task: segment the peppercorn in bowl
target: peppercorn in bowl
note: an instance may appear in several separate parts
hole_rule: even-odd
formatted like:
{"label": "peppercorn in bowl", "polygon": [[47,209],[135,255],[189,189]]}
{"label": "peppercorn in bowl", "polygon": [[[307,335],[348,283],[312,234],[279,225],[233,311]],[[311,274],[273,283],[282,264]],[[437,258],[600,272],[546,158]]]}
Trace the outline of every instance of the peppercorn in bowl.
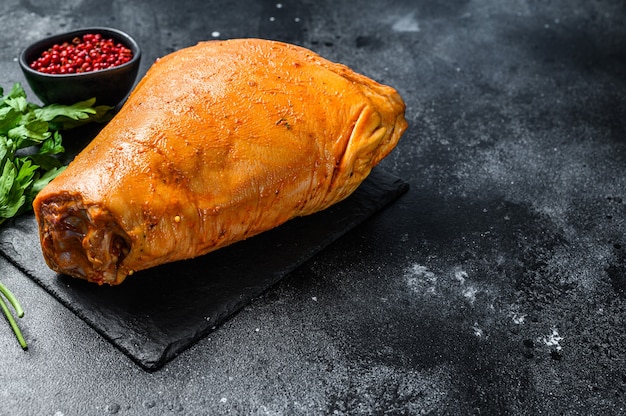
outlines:
{"label": "peppercorn in bowl", "polygon": [[138,73],[141,56],[141,51],[137,42],[129,35],[117,29],[100,27],[93,27],[54,35],[38,41],[25,48],[20,55],[19,64],[30,87],[44,104],[72,104],[92,98],[96,98],[96,104],[114,106],[122,103],[133,87]]}

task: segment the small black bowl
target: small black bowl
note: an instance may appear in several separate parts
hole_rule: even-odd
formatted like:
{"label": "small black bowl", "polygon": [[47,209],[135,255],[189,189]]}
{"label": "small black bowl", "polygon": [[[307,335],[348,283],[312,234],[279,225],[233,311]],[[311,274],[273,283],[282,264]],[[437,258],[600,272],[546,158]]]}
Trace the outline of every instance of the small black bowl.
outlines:
{"label": "small black bowl", "polygon": [[[136,41],[129,35],[116,29],[101,27],[92,27],[59,34],[37,41],[23,50],[19,58],[19,64],[30,87],[44,104],[72,104],[95,97],[97,105],[103,105],[116,106],[124,100],[132,89],[138,73],[141,56],[141,50]],[[110,38],[132,50],[133,58],[128,62],[118,66],[89,72],[65,74],[47,74],[32,69],[29,65],[53,45],[68,42],[87,33],[101,34],[103,38]]]}

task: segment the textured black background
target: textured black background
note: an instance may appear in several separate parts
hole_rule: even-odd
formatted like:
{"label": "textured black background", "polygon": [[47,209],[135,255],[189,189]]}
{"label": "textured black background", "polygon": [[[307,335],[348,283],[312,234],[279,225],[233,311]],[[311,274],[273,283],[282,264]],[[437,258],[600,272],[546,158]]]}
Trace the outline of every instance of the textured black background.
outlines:
{"label": "textured black background", "polygon": [[410,128],[395,151],[381,166],[410,183],[411,189],[399,201],[316,256],[205,339],[155,373],[144,372],[57,301],[4,261],[1,278],[23,301],[27,315],[20,323],[31,346],[26,354],[20,350],[8,328],[0,327],[0,412],[38,414],[306,414],[621,414],[626,404],[626,297],[625,184],[626,12],[623,1],[539,0],[430,1],[136,1],[130,2],[78,0],[60,2],[7,0],[0,4],[0,81],[5,89],[22,78],[16,60],[20,48],[47,34],[89,25],[108,25],[130,32],[144,48],[143,73],[156,57],[204,39],[257,36],[294,42],[397,88],[406,100]]}

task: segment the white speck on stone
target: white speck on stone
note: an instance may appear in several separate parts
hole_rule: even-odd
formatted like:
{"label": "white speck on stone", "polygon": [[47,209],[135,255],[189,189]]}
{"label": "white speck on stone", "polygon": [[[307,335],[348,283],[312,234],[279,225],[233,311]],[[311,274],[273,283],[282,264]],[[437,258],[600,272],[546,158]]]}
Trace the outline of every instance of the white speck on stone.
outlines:
{"label": "white speck on stone", "polygon": [[277,8],[279,9],[283,7],[283,4],[281,3],[277,3],[276,5],[276,9]]}
{"label": "white speck on stone", "polygon": [[546,346],[553,347],[558,351],[562,350],[562,345],[561,347],[560,342],[564,339],[559,334],[556,328],[553,328],[551,334],[547,336],[544,336],[542,340]]}
{"label": "white speck on stone", "polygon": [[476,288],[472,287],[468,287],[462,293],[465,298],[472,304],[475,302],[478,291]]}
{"label": "white speck on stone", "polygon": [[216,38],[220,36],[221,35],[219,31],[213,31],[211,34],[212,37]]}
{"label": "white speck on stone", "polygon": [[454,275],[455,279],[461,283],[462,284],[464,284],[466,279],[468,276],[467,272],[463,270],[457,270]]}
{"label": "white speck on stone", "polygon": [[298,23],[299,21],[300,23],[300,18],[299,17],[295,17],[294,20],[294,22]]}
{"label": "white speck on stone", "polygon": [[432,294],[436,293],[437,276],[425,266],[415,263],[409,268],[405,274],[407,284],[411,290],[417,293],[427,293]]}
{"label": "white speck on stone", "polygon": [[317,300],[317,297],[313,296],[311,299],[316,302],[317,302],[318,298]]}
{"label": "white speck on stone", "polygon": [[222,397],[220,400],[220,403],[225,403],[227,402],[227,398],[226,397]]}
{"label": "white speck on stone", "polygon": [[275,17],[274,16],[270,16],[272,17],[269,17],[269,21],[274,22],[275,21]]}
{"label": "white speck on stone", "polygon": [[259,332],[260,330],[260,328],[255,328],[255,332]]}
{"label": "white speck on stone", "polygon": [[527,315],[523,314],[513,313],[511,318],[512,318],[513,323],[517,324],[515,325],[520,325],[524,323],[526,316]]}
{"label": "white speck on stone", "polygon": [[474,323],[472,329],[475,336],[480,338],[484,337],[484,331],[479,327],[478,323]]}

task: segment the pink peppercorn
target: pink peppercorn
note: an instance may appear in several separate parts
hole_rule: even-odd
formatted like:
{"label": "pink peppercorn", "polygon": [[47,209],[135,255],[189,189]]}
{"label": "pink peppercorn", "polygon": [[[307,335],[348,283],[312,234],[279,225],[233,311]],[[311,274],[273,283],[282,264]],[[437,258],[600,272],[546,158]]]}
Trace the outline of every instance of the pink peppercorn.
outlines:
{"label": "pink peppercorn", "polygon": [[132,51],[120,43],[108,38],[103,38],[101,34],[86,34],[81,37],[75,37],[72,41],[54,45],[45,51],[34,61],[30,64],[31,68],[42,73],[55,74],[80,73],[101,70],[121,65],[130,61],[133,56]]}

